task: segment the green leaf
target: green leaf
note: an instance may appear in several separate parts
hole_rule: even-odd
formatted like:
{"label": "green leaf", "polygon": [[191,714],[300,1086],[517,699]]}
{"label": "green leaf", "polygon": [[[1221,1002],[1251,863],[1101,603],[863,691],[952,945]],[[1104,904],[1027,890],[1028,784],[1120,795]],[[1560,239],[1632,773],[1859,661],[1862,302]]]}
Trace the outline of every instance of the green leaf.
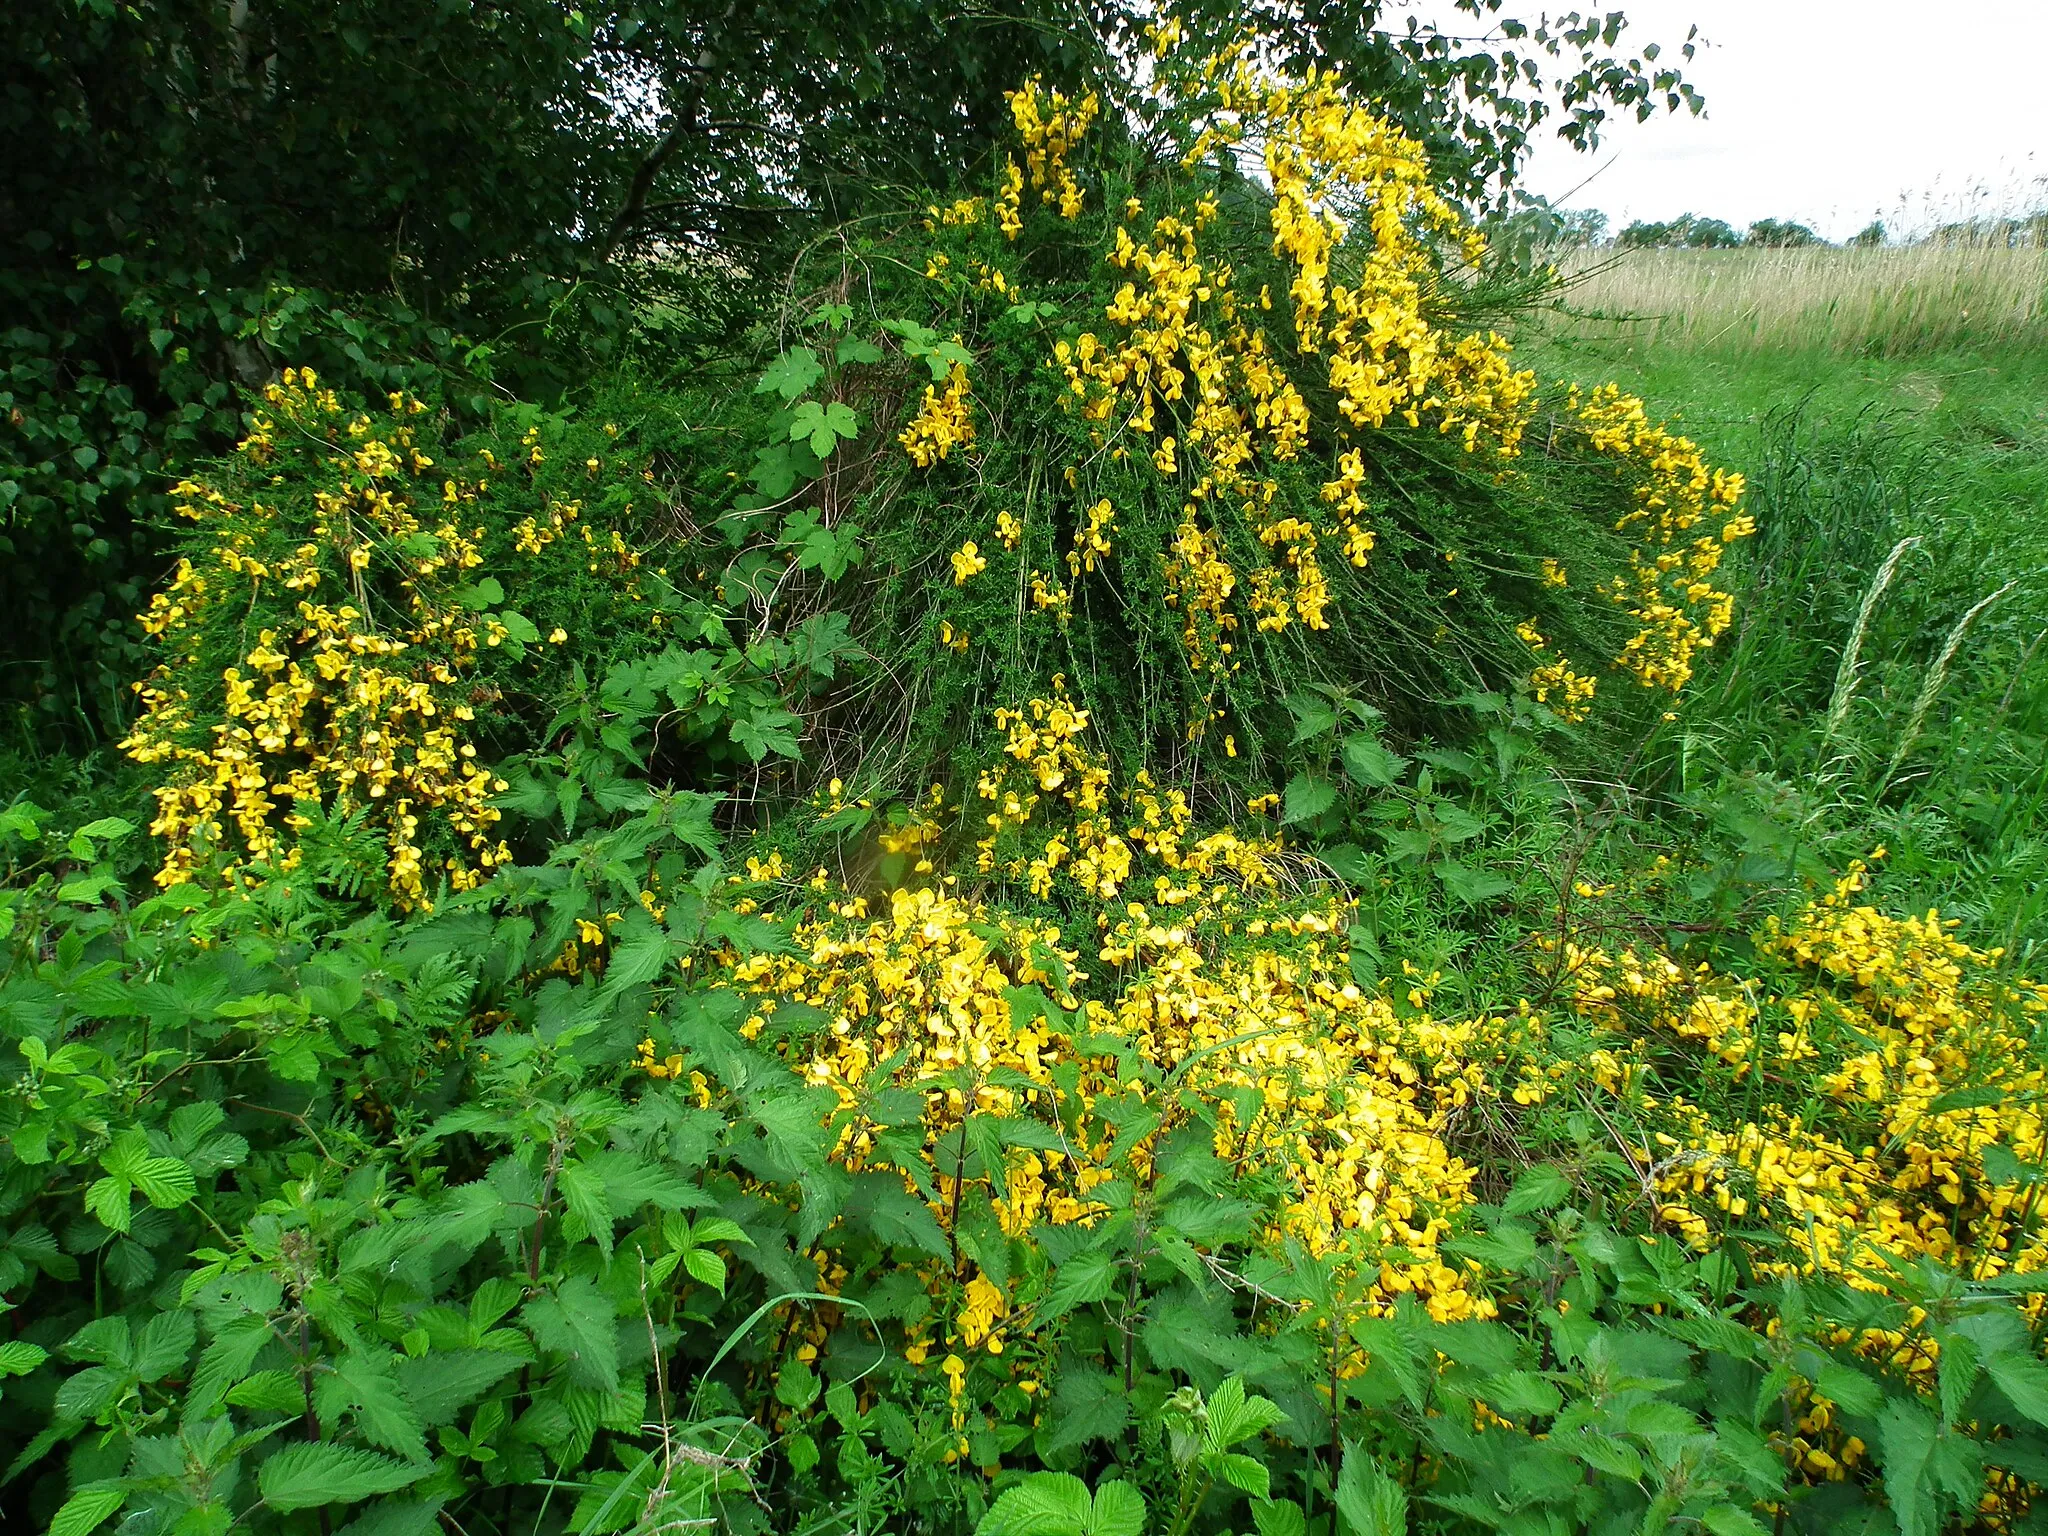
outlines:
{"label": "green leaf", "polygon": [[859,433],[859,418],[852,408],[841,402],[804,401],[795,411],[788,432],[791,442],[806,442],[813,453],[821,460],[830,456],[840,440],[852,440]]}
{"label": "green leaf", "polygon": [[1239,1453],[1227,1453],[1216,1460],[1215,1467],[1217,1476],[1223,1481],[1256,1499],[1265,1500],[1270,1494],[1270,1474],[1265,1464],[1254,1457]]}
{"label": "green leaf", "polygon": [[1564,1202],[1572,1192],[1569,1177],[1554,1166],[1543,1164],[1529,1167],[1518,1177],[1502,1207],[1508,1215],[1526,1215],[1553,1209]]}
{"label": "green leaf", "polygon": [[1366,788],[1391,788],[1402,782],[1409,761],[1385,747],[1368,733],[1354,733],[1346,738],[1342,751],[1342,759],[1347,774],[1356,782]]}
{"label": "green leaf", "polygon": [[555,1294],[538,1297],[528,1303],[520,1315],[538,1346],[565,1358],[570,1378],[578,1384],[610,1392],[618,1391],[618,1344],[613,1305],[591,1276],[578,1276],[563,1283]]}
{"label": "green leaf", "polygon": [[1141,1493],[1130,1484],[1119,1480],[1108,1480],[1099,1485],[1095,1491],[1089,1536],[1142,1536],[1145,1522],[1146,1503]]}
{"label": "green leaf", "polygon": [[137,1337],[131,1369],[139,1380],[145,1383],[154,1383],[180,1370],[186,1363],[196,1339],[196,1320],[189,1311],[159,1313],[145,1324]]}
{"label": "green leaf", "polygon": [[196,1179],[191,1168],[183,1160],[167,1157],[151,1157],[140,1162],[129,1175],[136,1188],[158,1209],[171,1209],[191,1201],[197,1193]]}
{"label": "green leaf", "polygon": [[1089,1536],[1094,1520],[1094,1507],[1087,1485],[1069,1473],[1035,1472],[999,1497],[976,1526],[976,1536]]}
{"label": "green leaf", "polygon": [[1219,1449],[1230,1447],[1261,1432],[1284,1417],[1282,1410],[1273,1402],[1261,1396],[1248,1396],[1240,1378],[1232,1376],[1218,1385],[1208,1399],[1208,1433],[1212,1445]]}
{"label": "green leaf", "polygon": [[1985,1362],[1985,1368],[2000,1391],[2018,1412],[2037,1425],[2048,1427],[2048,1365],[2022,1354],[2002,1352],[1990,1356]]}
{"label": "green leaf", "polygon": [[1318,776],[1305,773],[1296,776],[1287,785],[1284,793],[1283,824],[1293,824],[1312,819],[1330,810],[1337,802],[1336,790],[1328,781]]}
{"label": "green leaf", "polygon": [[485,576],[475,583],[458,587],[452,595],[459,604],[474,611],[482,611],[502,604],[506,598],[502,584],[494,577]]}
{"label": "green leaf", "polygon": [[1850,1413],[1873,1417],[1882,1409],[1885,1399],[1881,1387],[1861,1371],[1835,1362],[1821,1367],[1815,1379],[1815,1385],[1821,1394]]}
{"label": "green leaf", "polygon": [[1704,1527],[1714,1536],[1767,1536],[1768,1528],[1747,1511],[1732,1504],[1710,1506],[1701,1517]]}
{"label": "green leaf", "polygon": [[459,1411],[524,1363],[523,1355],[495,1348],[430,1353],[422,1357],[398,1362],[394,1374],[420,1421],[428,1427],[451,1423]]}
{"label": "green leaf", "polygon": [[805,1432],[799,1431],[790,1436],[784,1446],[784,1452],[793,1473],[800,1477],[816,1467],[822,1458],[822,1454],[812,1436]]}
{"label": "green leaf", "polygon": [[273,1369],[260,1372],[236,1384],[227,1391],[224,1400],[230,1405],[254,1411],[292,1415],[304,1410],[304,1390],[294,1373],[281,1369]]}
{"label": "green leaf", "polygon": [[121,1508],[127,1497],[125,1489],[100,1487],[84,1489],[72,1495],[60,1508],[50,1524],[48,1536],[86,1536]]}
{"label": "green leaf", "polygon": [[880,362],[883,356],[881,349],[873,341],[863,338],[849,336],[839,342],[835,351],[835,360],[841,366],[852,364],[872,364]]}
{"label": "green leaf", "polygon": [[336,1366],[336,1374],[345,1386],[358,1429],[373,1444],[394,1452],[410,1461],[426,1460],[429,1454],[424,1437],[424,1425],[385,1366],[385,1362],[358,1350],[343,1354]]}
{"label": "green leaf", "polygon": [[353,1503],[408,1486],[433,1470],[433,1463],[408,1464],[369,1450],[343,1447],[327,1441],[291,1445],[270,1456],[260,1467],[257,1482],[263,1501],[273,1510],[284,1512],[336,1503]]}
{"label": "green leaf", "polygon": [[723,1295],[727,1279],[727,1265],[721,1256],[704,1248],[691,1248],[682,1255],[683,1266],[690,1275]]}
{"label": "green leaf", "polygon": [[608,1263],[613,1250],[613,1214],[602,1177],[578,1161],[568,1161],[561,1168],[559,1185],[568,1211],[596,1243]]}
{"label": "green leaf", "polygon": [[1341,1527],[1350,1536],[1406,1536],[1408,1502],[1406,1492],[1359,1446],[1347,1442],[1334,1496]]}
{"label": "green leaf", "polygon": [[1938,1428],[1933,1416],[1909,1401],[1894,1399],[1879,1421],[1879,1438],[1884,1486],[1901,1536],[1934,1536],[1939,1523],[1929,1472]]}
{"label": "green leaf", "polygon": [[813,386],[824,374],[824,366],[814,351],[806,346],[797,346],[784,351],[764,371],[755,385],[754,394],[777,393],[786,404],[795,400]]}
{"label": "green leaf", "polygon": [[42,1347],[32,1343],[16,1340],[0,1344],[0,1377],[24,1375],[36,1369],[48,1359],[48,1352]]}
{"label": "green leaf", "polygon": [[1075,1307],[1101,1300],[1114,1288],[1116,1276],[1114,1263],[1108,1254],[1100,1250],[1086,1250],[1068,1258],[1056,1271],[1051,1291],[1038,1312],[1041,1326],[1063,1315]]}
{"label": "green leaf", "polygon": [[791,1361],[778,1372],[774,1384],[774,1391],[777,1401],[790,1408],[799,1411],[809,1407],[821,1395],[822,1387],[816,1375],[804,1361]]}
{"label": "green leaf", "polygon": [[126,1233],[130,1228],[132,1187],[127,1180],[111,1176],[96,1180],[88,1189],[85,1197],[88,1210],[105,1226],[116,1232]]}
{"label": "green leaf", "polygon": [[1476,906],[1512,890],[1512,882],[1495,872],[1477,869],[1453,860],[1441,860],[1434,866],[1435,872],[1450,896],[1464,906]]}

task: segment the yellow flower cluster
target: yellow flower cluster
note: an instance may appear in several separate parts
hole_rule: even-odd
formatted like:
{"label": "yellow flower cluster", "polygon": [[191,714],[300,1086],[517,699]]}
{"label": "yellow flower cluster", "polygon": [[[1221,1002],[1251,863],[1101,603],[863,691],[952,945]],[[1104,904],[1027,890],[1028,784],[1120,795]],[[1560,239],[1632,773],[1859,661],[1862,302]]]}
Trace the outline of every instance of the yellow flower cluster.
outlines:
{"label": "yellow flower cluster", "polygon": [[[1075,875],[1080,909],[1096,908],[1093,971],[1057,923],[938,889],[894,889],[881,907],[842,891],[796,928],[791,951],[728,958],[727,983],[757,1000],[742,1034],[759,1038],[770,1015],[792,1003],[817,1011],[816,1033],[779,1046],[795,1071],[834,1095],[835,1156],[850,1170],[903,1165],[906,1094],[920,1163],[906,1180],[950,1233],[967,1197],[987,1198],[1005,1232],[1094,1221],[1110,1179],[1145,1180],[1158,1142],[1191,1122],[1207,1126],[1216,1155],[1270,1190],[1263,1240],[1346,1257],[1360,1281],[1360,1305],[1383,1308],[1410,1293],[1442,1319],[1490,1315],[1494,1305],[1439,1250],[1476,1177],[1443,1139],[1451,1117],[1489,1089],[1488,1065],[1501,1059],[1502,1021],[1445,1022],[1430,1015],[1427,978],[1417,978],[1401,1001],[1361,988],[1348,972],[1348,906],[1281,892],[1279,844],[1226,830],[1197,835],[1184,798],[1140,780],[1128,795],[1114,792],[1099,759],[1083,742],[1088,717],[1060,695],[1001,712],[1008,762],[983,780],[980,796],[1003,831],[1036,818],[1047,838],[1040,855],[995,865],[1042,895],[1054,867]],[[1006,1337],[1031,1334],[1030,1308],[985,1274],[968,1279],[949,1338],[958,1349],[1000,1352]],[[1156,1095],[1102,1050],[1112,1040],[1173,1079],[1173,1091]],[[999,1168],[966,1125],[975,1116],[1039,1129],[1007,1137]],[[940,840],[935,822],[917,821],[916,846]],[[657,1061],[643,1049],[649,1072],[676,1074],[685,1063]]]}
{"label": "yellow flower cluster", "polygon": [[[164,769],[152,831],[168,844],[157,879],[164,886],[190,881],[213,852],[230,853],[227,869],[258,861],[291,868],[290,833],[304,825],[300,801],[343,813],[366,807],[389,843],[389,889],[402,906],[426,903],[426,871],[420,842],[422,817],[435,815],[464,842],[475,864],[449,855],[446,876],[459,889],[510,854],[492,835],[500,814],[489,801],[505,784],[480,765],[463,729],[476,715],[460,671],[508,633],[502,624],[429,595],[479,563],[476,488],[447,478],[427,496],[433,461],[418,450],[410,420],[423,406],[394,396],[392,417],[343,419],[341,403],[308,371],[287,370],[241,450],[253,463],[266,464],[275,453],[279,419],[325,443],[343,473],[341,491],[317,491],[312,540],[294,544],[273,508],[188,479],[176,488],[176,509],[206,529],[205,555],[181,560],[167,588],[155,595],[141,625],[168,653],[150,677],[136,685],[143,711],[123,746],[132,759]],[[295,627],[261,629],[236,659],[218,673],[219,698],[202,668],[207,639],[238,623],[265,587],[297,595]],[[374,569],[395,579],[404,619],[390,629],[373,620],[367,581]]]}
{"label": "yellow flower cluster", "polygon": [[1727,545],[1755,532],[1754,522],[1739,509],[1745,487],[1742,475],[1708,467],[1694,442],[1650,421],[1644,403],[1609,384],[1583,396],[1575,389],[1568,405],[1595,451],[1618,460],[1617,472],[1634,480],[1635,507],[1615,524],[1637,540],[1627,571],[1605,586],[1606,595],[1629,611],[1642,627],[1627,643],[1616,664],[1634,675],[1643,686],[1680,690],[1690,678],[1697,651],[1712,645],[1732,621],[1733,597],[1712,584]]}
{"label": "yellow flower cluster", "polygon": [[[1530,689],[1538,701],[1548,704],[1561,719],[1573,722],[1582,721],[1587,717],[1597,684],[1597,679],[1576,673],[1568,659],[1558,656],[1537,666],[1531,673]],[[1548,649],[1548,642],[1530,619],[1517,626],[1517,636],[1534,651],[1542,652]]]}
{"label": "yellow flower cluster", "polygon": [[926,385],[920,410],[897,439],[914,462],[923,469],[949,457],[954,448],[971,446],[976,435],[969,378],[964,367],[956,363],[951,369],[943,396],[932,385]]}
{"label": "yellow flower cluster", "polygon": [[[1148,459],[1161,478],[1184,485],[1185,512],[1163,558],[1172,601],[1187,603],[1183,638],[1192,668],[1213,678],[1233,667],[1233,631],[1328,630],[1335,596],[1325,566],[1332,548],[1353,569],[1365,567],[1376,542],[1364,499],[1365,455],[1342,444],[1323,496],[1329,513],[1284,504],[1273,468],[1297,459],[1308,443],[1313,417],[1260,318],[1274,307],[1269,290],[1245,298],[1228,257],[1204,250],[1203,233],[1221,217],[1216,195],[1204,192],[1153,218],[1135,196],[1125,202],[1106,255],[1115,289],[1102,310],[1108,329],[1086,329],[1053,345],[1066,405],[1089,429],[1102,467]],[[1356,435],[1399,417],[1413,427],[1428,421],[1503,465],[1516,455],[1533,406],[1534,375],[1508,367],[1506,344],[1495,334],[1458,335],[1435,318],[1445,307],[1444,246],[1476,260],[1484,245],[1433,185],[1421,145],[1346,96],[1334,75],[1290,83],[1258,74],[1241,47],[1209,61],[1197,78],[1178,66],[1160,73],[1162,104],[1208,115],[1187,163],[1218,147],[1262,147],[1274,184],[1273,251],[1291,265],[1293,345],[1322,356],[1341,411],[1334,431]],[[1098,110],[1092,96],[1074,105],[1034,81],[1010,97],[1033,188],[1071,215],[1081,204],[1069,157]],[[1077,463],[1066,478],[1080,496],[1069,575],[1092,573],[1110,552],[1111,502],[1079,481]],[[1013,239],[1027,176],[1012,163],[996,201],[997,221]],[[925,410],[902,441],[920,466],[942,456],[924,423],[940,404],[928,392]],[[933,230],[977,223],[971,203],[929,210]],[[1034,609],[1064,619],[1068,610],[1050,584],[1032,579]],[[1356,282],[1333,281],[1330,262],[1339,245],[1357,249]],[[935,252],[929,274],[950,283],[951,258]],[[1198,734],[1211,712],[1205,705],[1190,720]]]}
{"label": "yellow flower cluster", "polygon": [[[1725,1227],[1776,1226],[1787,1234],[1790,1258],[1760,1263],[1762,1269],[1825,1273],[1864,1289],[1883,1289],[1888,1259],[1934,1258],[1976,1279],[2048,1270],[2048,1234],[2033,1215],[2019,1163],[2036,1155],[2048,1133],[2048,1070],[2031,1044],[2048,1018],[2048,987],[2004,975],[1999,954],[1965,946],[1936,914],[1899,920],[1853,900],[1866,877],[1861,863],[1790,923],[1768,922],[1757,947],[1791,966],[1791,975],[1770,989],[1654,956],[1573,948],[1562,962],[1576,1011],[1614,1027],[1638,1026],[1698,1043],[1743,1080],[1761,1074],[1767,1095],[1782,1099],[1756,1118],[1727,1124],[1685,1097],[1639,1097],[1666,1125],[1653,1169],[1663,1222],[1703,1248]],[[1928,1340],[1889,1330],[1862,1336],[1855,1343],[1931,1384],[1935,1355]]]}
{"label": "yellow flower cluster", "polygon": [[[1005,94],[1024,150],[1032,188],[1040,190],[1041,201],[1056,206],[1062,219],[1075,219],[1083,209],[1083,194],[1066,159],[1100,111],[1100,99],[1092,90],[1076,103],[1057,90],[1045,91],[1040,77],[1035,77],[1022,88]],[[1016,204],[1008,186],[1004,192],[1014,221]],[[1005,222],[1006,233],[1015,234]]]}

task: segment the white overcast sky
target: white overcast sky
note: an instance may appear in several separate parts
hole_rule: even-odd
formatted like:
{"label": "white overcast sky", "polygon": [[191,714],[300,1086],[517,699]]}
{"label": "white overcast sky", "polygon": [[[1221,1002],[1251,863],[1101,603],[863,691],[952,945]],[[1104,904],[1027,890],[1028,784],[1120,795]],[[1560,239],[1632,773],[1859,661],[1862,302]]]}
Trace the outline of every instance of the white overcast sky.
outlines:
{"label": "white overcast sky", "polygon": [[[1659,41],[1671,59],[1695,22],[1704,45],[1687,73],[1708,100],[1704,117],[1660,115],[1647,124],[1615,123],[1591,156],[1546,143],[1525,181],[1530,190],[1610,214],[1616,229],[1634,219],[1667,219],[1686,212],[1725,219],[1739,228],[1764,216],[1797,219],[1838,240],[1880,216],[1899,234],[1950,218],[2048,205],[2048,0],[1593,0],[1582,9],[1623,10],[1631,23],[1622,43]],[[1433,0],[1420,0],[1419,14],[1448,11]]]}

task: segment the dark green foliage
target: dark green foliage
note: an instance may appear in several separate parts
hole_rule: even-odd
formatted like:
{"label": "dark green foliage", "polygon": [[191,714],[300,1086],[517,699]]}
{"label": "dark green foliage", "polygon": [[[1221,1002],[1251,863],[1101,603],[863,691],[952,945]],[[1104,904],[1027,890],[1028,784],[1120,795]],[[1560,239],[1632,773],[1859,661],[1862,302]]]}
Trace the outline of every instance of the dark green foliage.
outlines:
{"label": "dark green foliage", "polygon": [[[179,462],[223,450],[240,432],[238,395],[290,362],[370,392],[451,379],[464,403],[493,384],[548,402],[641,324],[665,351],[726,339],[754,322],[758,292],[819,225],[895,203],[900,189],[945,183],[1002,127],[1001,92],[1038,70],[1067,83],[1135,36],[1148,11],[1068,0],[949,13],[892,0],[856,5],[688,5],[656,0],[590,10],[531,0],[508,4],[179,0],[137,7],[100,0],[30,0],[13,10],[0,64],[0,223],[10,234],[0,278],[0,599],[14,619],[0,655],[0,686],[17,740],[101,741],[121,730],[137,658],[127,620],[162,570],[163,494]],[[1619,17],[1542,29],[1500,55],[1425,29],[1404,37],[1383,29],[1376,1],[1344,10],[1195,16],[1222,34],[1258,18],[1297,56],[1329,52],[1445,153],[1444,166],[1474,194],[1509,173],[1556,102],[1567,133],[1585,139],[1605,108],[1694,100],[1673,71],[1617,56]],[[1467,102],[1449,132],[1438,104]]]}
{"label": "dark green foliage", "polygon": [[1743,244],[1754,247],[1791,248],[1827,244],[1811,228],[1798,222],[1764,219],[1751,223],[1743,239]]}

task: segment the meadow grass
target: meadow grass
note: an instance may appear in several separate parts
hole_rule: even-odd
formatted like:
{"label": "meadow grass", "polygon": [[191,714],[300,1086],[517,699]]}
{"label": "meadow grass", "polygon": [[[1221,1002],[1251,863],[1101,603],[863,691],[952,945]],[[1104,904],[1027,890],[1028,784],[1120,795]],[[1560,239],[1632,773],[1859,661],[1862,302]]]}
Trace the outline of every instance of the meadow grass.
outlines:
{"label": "meadow grass", "polygon": [[[1691,701],[1663,744],[1670,795],[1744,838],[1791,846],[1835,864],[1885,845],[1882,899],[1894,909],[1940,908],[1961,918],[1973,943],[2007,946],[2022,966],[2048,950],[2048,345],[2010,278],[2048,270],[2048,253],[2029,251],[1834,252],[1634,253],[1599,278],[1605,293],[1664,305],[1659,313],[1588,318],[1585,286],[1571,297],[1578,314],[1552,315],[1530,326],[1523,348],[1544,375],[1608,376],[1655,402],[1718,461],[1747,471],[1760,533],[1733,553],[1739,619],[1698,677]],[[1941,321],[1932,289],[1901,299],[1896,284],[1909,271],[2007,294],[2003,320],[1974,305],[1975,345],[1931,345]],[[1897,333],[1873,330],[1887,301]]]}
{"label": "meadow grass", "polygon": [[1570,324],[1582,334],[1609,334],[1688,348],[1748,352],[1819,348],[1837,355],[1896,357],[1970,347],[1993,348],[2048,344],[2048,247],[1958,243],[1865,249],[1826,247],[1717,251],[1663,250],[1566,252],[1557,257]]}

